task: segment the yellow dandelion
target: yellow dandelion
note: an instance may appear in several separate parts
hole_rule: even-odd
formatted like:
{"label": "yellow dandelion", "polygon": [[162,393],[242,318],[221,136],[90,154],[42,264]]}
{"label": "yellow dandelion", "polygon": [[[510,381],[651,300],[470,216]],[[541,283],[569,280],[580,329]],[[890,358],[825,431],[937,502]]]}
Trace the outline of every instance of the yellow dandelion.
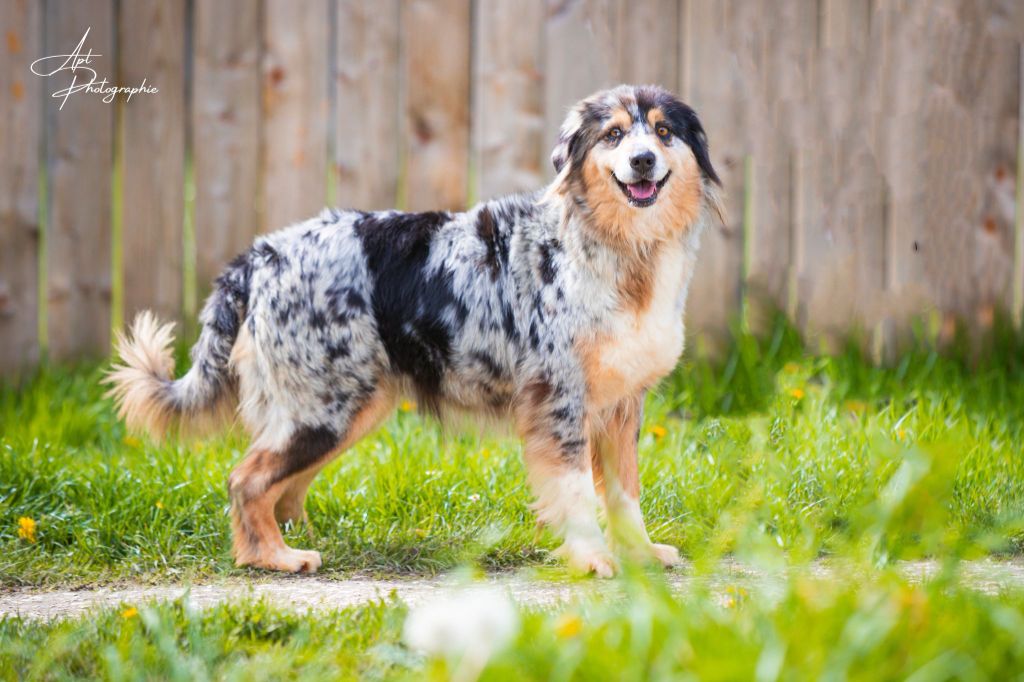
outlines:
{"label": "yellow dandelion", "polygon": [[805,394],[804,390],[800,388],[794,388],[788,391],[789,395],[797,400],[804,398]]}
{"label": "yellow dandelion", "polygon": [[121,617],[126,620],[131,619],[138,616],[138,611],[136,607],[133,606],[128,608],[121,612]]}
{"label": "yellow dandelion", "polygon": [[652,425],[648,430],[655,438],[660,440],[666,436],[668,432],[664,426],[658,425]]}
{"label": "yellow dandelion", "polygon": [[401,412],[411,412],[416,410],[417,406],[415,402],[408,400],[403,400],[400,406]]}
{"label": "yellow dandelion", "polygon": [[427,531],[421,528],[415,528],[414,530],[414,534],[420,538],[423,538],[427,536]]}
{"label": "yellow dandelion", "polygon": [[35,520],[29,517],[20,517],[17,522],[18,524],[18,528],[17,533],[18,537],[30,543],[35,543],[36,541],[35,533],[37,526]]}
{"label": "yellow dandelion", "polygon": [[138,448],[142,446],[141,442],[138,438],[128,435],[124,437],[122,442],[127,446],[133,448]]}
{"label": "yellow dandelion", "polygon": [[480,452],[480,456],[485,457],[485,458],[490,456],[490,452],[488,448],[482,448]]}
{"label": "yellow dandelion", "polygon": [[897,434],[898,439],[902,441],[906,439],[906,434],[907,436],[905,429],[902,428],[898,429]]}
{"label": "yellow dandelion", "polygon": [[155,502],[155,507],[160,510],[164,510],[164,504],[159,500]]}
{"label": "yellow dandelion", "polygon": [[583,626],[582,620],[577,614],[565,613],[560,616],[555,623],[554,630],[557,637],[564,639],[575,637],[580,634]]}

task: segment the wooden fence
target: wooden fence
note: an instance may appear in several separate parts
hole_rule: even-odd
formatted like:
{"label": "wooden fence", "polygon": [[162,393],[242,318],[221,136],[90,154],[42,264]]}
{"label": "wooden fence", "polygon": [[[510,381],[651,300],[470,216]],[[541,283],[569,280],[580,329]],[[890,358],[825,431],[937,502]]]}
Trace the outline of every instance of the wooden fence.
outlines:
{"label": "wooden fence", "polygon": [[[1018,318],[1024,302],[1024,220],[1017,208],[1020,190],[1024,9],[1017,0],[631,0],[4,0],[0,8],[0,374],[32,366],[43,347],[57,361],[108,353],[112,323],[150,307],[169,320],[187,318],[219,268],[258,234],[310,215],[327,203],[362,208],[461,208],[476,199],[540,187],[551,176],[548,154],[567,106],[593,90],[620,82],[657,82],[680,92],[702,115],[726,190],[729,220],[706,235],[687,314],[697,347],[714,348],[744,305],[752,325],[773,307],[787,311],[810,337],[833,341],[856,329],[883,346],[893,346],[915,316],[930,315],[946,333],[956,318],[984,330],[1000,312]],[[69,54],[87,29],[95,71],[115,84],[149,83],[160,91],[106,103],[99,95],[75,94],[64,103],[50,96],[70,74],[37,77],[29,65],[41,56]]]}

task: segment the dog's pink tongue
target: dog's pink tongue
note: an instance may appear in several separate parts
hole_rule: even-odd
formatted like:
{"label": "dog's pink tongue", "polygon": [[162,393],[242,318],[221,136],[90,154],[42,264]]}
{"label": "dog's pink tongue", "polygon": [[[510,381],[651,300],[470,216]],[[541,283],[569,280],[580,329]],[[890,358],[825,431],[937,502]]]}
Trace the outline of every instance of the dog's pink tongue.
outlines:
{"label": "dog's pink tongue", "polygon": [[650,181],[641,181],[639,182],[627,185],[631,196],[636,199],[647,199],[653,196],[655,192],[655,184]]}

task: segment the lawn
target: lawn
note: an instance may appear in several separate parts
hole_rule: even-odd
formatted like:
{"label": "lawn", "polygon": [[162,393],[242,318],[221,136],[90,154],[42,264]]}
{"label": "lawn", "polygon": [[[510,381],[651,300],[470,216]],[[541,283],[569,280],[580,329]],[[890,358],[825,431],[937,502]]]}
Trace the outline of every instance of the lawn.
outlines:
{"label": "lawn", "polygon": [[[492,660],[484,675],[500,679],[590,678],[601,671],[620,670],[623,678],[675,676],[685,670],[709,678],[903,677],[917,671],[921,679],[980,678],[1024,670],[1024,593],[981,594],[956,582],[958,560],[989,554],[1018,555],[1024,547],[1024,345],[1006,334],[979,355],[911,349],[894,365],[878,369],[852,351],[828,358],[810,353],[791,329],[779,322],[764,339],[741,333],[722,361],[689,360],[649,398],[641,445],[642,504],[653,540],[679,545],[691,573],[712,574],[723,557],[786,573],[771,591],[738,587],[725,599],[700,589],[669,595],[656,573],[633,571],[621,581],[631,598],[549,609],[521,608],[514,641]],[[103,367],[91,365],[72,369],[45,368],[21,386],[0,392],[0,584],[7,586],[87,586],[123,582],[179,582],[259,574],[232,568],[225,477],[246,446],[238,433],[202,442],[156,445],[124,434],[98,384]],[[318,477],[308,499],[312,538],[301,527],[287,531],[291,544],[321,550],[327,576],[433,574],[464,566],[486,572],[544,565],[555,540],[535,528],[517,445],[502,438],[442,433],[407,404],[397,416]],[[400,644],[405,606],[392,602],[305,617],[258,603],[233,604],[194,614],[180,604],[108,610],[77,621],[43,624],[11,619],[0,621],[0,669],[29,675],[49,661],[61,675],[115,676],[144,663],[159,677],[275,677],[284,669],[313,676],[446,677],[458,666],[442,656],[424,659]],[[933,556],[944,569],[936,579],[917,585],[890,568],[898,560]],[[854,568],[826,578],[811,569],[823,560]],[[556,564],[545,575],[565,574]]]}

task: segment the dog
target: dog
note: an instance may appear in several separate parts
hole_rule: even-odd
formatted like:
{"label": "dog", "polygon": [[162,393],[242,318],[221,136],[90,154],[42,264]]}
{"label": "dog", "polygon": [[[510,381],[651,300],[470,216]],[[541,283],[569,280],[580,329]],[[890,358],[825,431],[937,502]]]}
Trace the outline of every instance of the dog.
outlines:
{"label": "dog", "polygon": [[[551,157],[557,177],[539,192],[486,201],[463,213],[335,210],[263,237],[224,269],[201,313],[201,333],[191,353],[192,367],[182,378],[174,380],[171,327],[142,312],[128,337],[117,337],[120,359],[107,377],[121,417],[130,429],[154,435],[221,424],[236,411],[253,438],[247,455],[228,477],[235,563],[288,572],[316,572],[321,554],[286,546],[278,523],[305,521],[304,500],[309,484],[324,466],[380,424],[405,397],[443,421],[459,414],[508,422],[520,437],[537,518],[563,540],[557,552],[576,571],[612,576],[623,554],[674,565],[680,557],[675,547],[651,543],[640,512],[637,449],[645,393],[674,368],[684,346],[684,307],[703,225],[720,210],[719,179],[710,161],[706,134],[694,110],[660,87],[624,85],[589,96],[570,109]],[[607,516],[607,539],[598,519],[601,507]]]}

